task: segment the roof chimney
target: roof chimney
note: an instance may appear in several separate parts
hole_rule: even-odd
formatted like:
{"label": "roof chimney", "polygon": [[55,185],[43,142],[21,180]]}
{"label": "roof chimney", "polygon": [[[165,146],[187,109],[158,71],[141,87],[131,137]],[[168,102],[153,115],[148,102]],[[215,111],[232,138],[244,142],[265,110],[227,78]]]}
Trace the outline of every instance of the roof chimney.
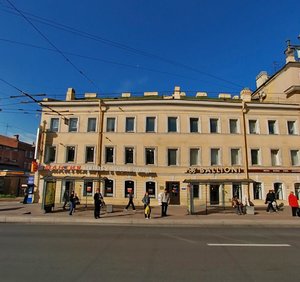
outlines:
{"label": "roof chimney", "polygon": [[240,93],[240,95],[241,99],[245,102],[251,102],[251,97],[252,91],[248,88],[244,88]]}
{"label": "roof chimney", "polygon": [[76,100],[75,99],[75,89],[72,88],[68,88],[66,95],[66,101]]}
{"label": "roof chimney", "polygon": [[292,48],[290,44],[290,40],[287,40],[287,48],[284,53],[285,53],[286,57],[286,64],[290,62],[294,62],[296,61],[295,58],[294,52],[295,52],[294,48]]}
{"label": "roof chimney", "polygon": [[256,77],[256,87],[258,88],[266,82],[269,78],[269,77],[266,71],[263,71],[259,73]]}

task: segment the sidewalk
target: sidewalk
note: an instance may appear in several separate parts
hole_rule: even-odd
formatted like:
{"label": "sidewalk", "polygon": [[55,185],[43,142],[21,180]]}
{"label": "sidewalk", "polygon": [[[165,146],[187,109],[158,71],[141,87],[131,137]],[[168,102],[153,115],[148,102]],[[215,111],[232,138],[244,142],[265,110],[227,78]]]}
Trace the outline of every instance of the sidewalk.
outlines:
{"label": "sidewalk", "polygon": [[6,201],[0,200],[0,223],[24,223],[47,224],[65,224],[122,225],[163,226],[243,226],[269,226],[278,227],[282,226],[289,227],[300,227],[300,217],[292,217],[290,207],[284,207],[284,210],[276,213],[268,213],[265,211],[266,207],[255,207],[255,215],[237,215],[230,209],[214,211],[206,215],[204,210],[202,214],[188,215],[186,207],[178,206],[168,206],[168,216],[163,218],[160,215],[160,206],[153,206],[150,220],[145,220],[143,208],[138,206],[136,211],[129,210],[125,212],[122,206],[113,206],[113,213],[107,213],[105,208],[101,210],[101,219],[94,219],[93,212],[93,205],[79,205],[74,214],[71,217],[68,212],[63,210],[61,206],[56,206],[53,212],[49,213],[45,213],[40,204],[23,204],[17,201]]}

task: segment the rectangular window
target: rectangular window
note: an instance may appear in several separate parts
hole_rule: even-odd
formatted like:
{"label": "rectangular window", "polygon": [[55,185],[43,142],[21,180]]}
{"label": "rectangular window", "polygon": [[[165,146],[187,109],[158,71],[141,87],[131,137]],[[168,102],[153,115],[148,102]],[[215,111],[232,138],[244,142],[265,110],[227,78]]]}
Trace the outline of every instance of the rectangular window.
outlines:
{"label": "rectangular window", "polygon": [[190,166],[197,165],[199,165],[199,149],[195,148],[191,148],[193,149],[190,149]]}
{"label": "rectangular window", "polygon": [[254,165],[259,165],[260,163],[259,149],[251,149],[251,164]]}
{"label": "rectangular window", "polygon": [[153,148],[147,148],[145,149],[146,165],[150,165],[154,164],[155,160],[155,149]]}
{"label": "rectangular window", "polygon": [[107,132],[115,132],[115,118],[107,118],[106,129]]}
{"label": "rectangular window", "polygon": [[277,149],[272,149],[271,152],[271,164],[272,166],[276,166],[280,165],[280,161],[279,150]]}
{"label": "rectangular window", "polygon": [[277,131],[277,124],[275,120],[268,120],[268,126],[269,134],[275,134],[279,133]]}
{"label": "rectangular window", "polygon": [[59,118],[51,118],[50,125],[50,131],[53,132],[58,132],[59,122]]}
{"label": "rectangular window", "polygon": [[69,132],[77,132],[78,122],[78,118],[70,118],[69,121]]}
{"label": "rectangular window", "polygon": [[168,149],[168,166],[177,165],[177,149]]}
{"label": "rectangular window", "polygon": [[96,118],[88,118],[88,121],[87,132],[95,132],[96,130]]}
{"label": "rectangular window", "polygon": [[146,117],[146,132],[155,132],[155,124],[156,118],[154,117]]}
{"label": "rectangular window", "polygon": [[168,132],[177,132],[177,117],[168,117]]}
{"label": "rectangular window", "polygon": [[55,162],[56,152],[56,146],[46,146],[45,155],[45,163],[48,163]]}
{"label": "rectangular window", "polygon": [[287,121],[288,134],[291,135],[295,135],[296,133],[295,121]]}
{"label": "rectangular window", "polygon": [[108,163],[113,163],[114,161],[114,148],[112,147],[106,147],[105,150],[105,162]]}
{"label": "rectangular window", "polygon": [[83,195],[84,197],[88,196],[92,196],[93,194],[93,182],[90,180],[85,180],[84,183]]}
{"label": "rectangular window", "polygon": [[233,148],[235,149],[231,149],[231,165],[239,165],[241,164],[240,155],[240,149],[239,149]]}
{"label": "rectangular window", "polygon": [[229,121],[230,133],[233,134],[237,134],[238,132],[238,120],[236,119],[230,119]]}
{"label": "rectangular window", "polygon": [[210,121],[210,133],[218,133],[219,131],[219,120],[214,118],[211,118]]}
{"label": "rectangular window", "polygon": [[94,154],[95,150],[93,146],[90,146],[86,147],[86,163],[93,163],[94,161]]}
{"label": "rectangular window", "polygon": [[214,149],[211,149],[211,165],[219,165],[220,163],[220,149],[216,148],[212,148]]}
{"label": "rectangular window", "polygon": [[257,134],[258,132],[257,120],[249,120],[249,133],[252,134]]}
{"label": "rectangular window", "polygon": [[67,146],[66,149],[66,162],[74,162],[75,160],[75,147],[73,146]]}
{"label": "rectangular window", "polygon": [[125,150],[125,164],[133,164],[134,150],[134,148],[130,147],[126,147]]}
{"label": "rectangular window", "polygon": [[300,156],[299,150],[292,150],[290,151],[291,153],[291,162],[292,166],[299,166],[300,164],[300,160],[299,162]]}
{"label": "rectangular window", "polygon": [[126,117],[126,132],[134,132],[134,128],[135,118],[133,117]]}
{"label": "rectangular window", "polygon": [[262,199],[262,186],[260,182],[254,182],[253,185],[253,195],[254,199]]}
{"label": "rectangular window", "polygon": [[199,132],[198,123],[199,123],[199,119],[197,118],[190,118],[190,131],[191,133],[195,133]]}

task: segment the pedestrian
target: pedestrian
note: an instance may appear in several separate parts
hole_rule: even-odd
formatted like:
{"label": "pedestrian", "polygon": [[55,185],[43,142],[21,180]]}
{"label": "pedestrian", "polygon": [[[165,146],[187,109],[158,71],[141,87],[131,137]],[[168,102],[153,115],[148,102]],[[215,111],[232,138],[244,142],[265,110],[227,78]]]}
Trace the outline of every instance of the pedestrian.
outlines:
{"label": "pedestrian", "polygon": [[135,207],[133,201],[133,199],[134,195],[132,190],[131,190],[128,195],[129,200],[127,206],[125,208],[126,212],[131,204],[133,210],[135,211]]}
{"label": "pedestrian", "polygon": [[102,207],[103,202],[103,198],[102,194],[101,194],[99,189],[97,189],[95,194],[94,195],[94,215],[95,219],[99,219],[100,217],[101,205]]}
{"label": "pedestrian", "polygon": [[72,191],[69,198],[69,204],[70,208],[69,211],[69,215],[72,215],[75,210],[75,206],[76,206],[75,202],[76,198],[75,200],[75,195],[74,191]]}
{"label": "pedestrian", "polygon": [[28,196],[28,188],[26,184],[26,187],[24,189],[24,195],[23,204],[27,204]]}
{"label": "pedestrian", "polygon": [[267,209],[267,210],[265,211],[270,212],[270,208],[273,212],[277,212],[277,211],[274,207],[273,202],[277,203],[276,202],[276,199],[275,194],[273,190],[269,190],[269,191],[266,196],[265,204],[268,204]]}
{"label": "pedestrian", "polygon": [[162,207],[161,211],[161,215],[162,217],[167,216],[167,209],[170,202],[170,194],[168,190],[169,189],[165,189],[163,193],[161,195],[161,207]]}
{"label": "pedestrian", "polygon": [[234,196],[232,199],[232,207],[236,209],[236,213],[239,215],[242,215],[243,213],[243,205],[241,201],[239,200],[237,196]]}
{"label": "pedestrian", "polygon": [[145,217],[146,219],[150,219],[151,210],[150,203],[150,197],[147,191],[146,191],[144,196],[142,200],[142,201],[144,205],[144,211]]}
{"label": "pedestrian", "polygon": [[65,190],[63,197],[63,199],[64,203],[62,208],[64,209],[62,210],[66,210],[66,206],[69,202],[70,201],[69,192],[68,190]]}
{"label": "pedestrian", "polygon": [[292,216],[296,216],[297,214],[297,212],[299,208],[298,200],[296,196],[295,196],[293,191],[291,191],[288,197],[288,201],[292,211]]}

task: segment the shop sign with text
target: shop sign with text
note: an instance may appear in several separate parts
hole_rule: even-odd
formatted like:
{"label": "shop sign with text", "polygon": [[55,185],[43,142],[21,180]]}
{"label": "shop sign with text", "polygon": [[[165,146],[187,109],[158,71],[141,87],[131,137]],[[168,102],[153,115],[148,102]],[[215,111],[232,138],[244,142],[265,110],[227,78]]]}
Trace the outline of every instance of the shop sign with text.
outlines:
{"label": "shop sign with text", "polygon": [[210,167],[202,168],[190,167],[186,172],[186,173],[193,174],[224,174],[237,173],[241,173],[243,172],[241,168],[231,167]]}

